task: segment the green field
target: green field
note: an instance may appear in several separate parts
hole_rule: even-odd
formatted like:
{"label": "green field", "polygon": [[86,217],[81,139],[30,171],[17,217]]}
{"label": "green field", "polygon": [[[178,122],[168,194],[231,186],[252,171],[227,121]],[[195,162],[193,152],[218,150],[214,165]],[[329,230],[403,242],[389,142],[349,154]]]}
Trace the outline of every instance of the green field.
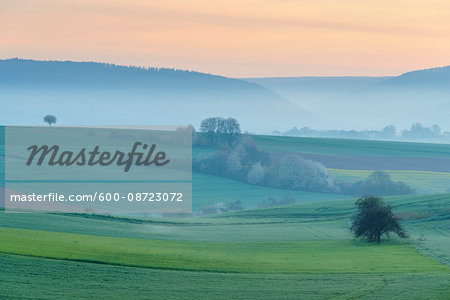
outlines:
{"label": "green field", "polygon": [[[373,157],[394,159],[398,158],[425,159],[422,164],[427,165],[426,159],[434,159],[439,158],[446,159],[450,158],[450,145],[440,144],[409,143],[378,141],[308,138],[270,136],[252,136],[261,149],[274,153],[281,152],[297,152],[301,154],[313,154],[326,155],[328,159],[338,161],[343,157],[361,157],[361,161],[366,161]],[[251,185],[226,178],[196,173],[192,173],[193,187],[193,211],[198,212],[204,207],[220,202],[227,204],[237,200],[241,201],[245,209],[257,208],[263,201],[270,197],[279,199],[288,194],[294,197],[298,203],[312,202],[348,198],[344,195],[340,195],[284,190]],[[402,181],[409,185],[419,193],[444,193],[450,190],[450,172],[436,172],[420,170],[406,170],[386,169],[391,174],[394,180]],[[336,180],[351,183],[365,179],[373,171],[368,169],[358,170],[352,169],[357,161],[344,168],[330,169]],[[193,146],[193,157],[198,157],[213,152],[215,148],[200,146]],[[108,145],[110,140],[100,137],[94,137],[103,143]],[[10,188],[14,189],[14,184],[10,183]],[[0,159],[0,168],[3,162]],[[0,154],[4,151],[0,148]]]}
{"label": "green field", "polygon": [[[419,193],[444,193],[450,191],[450,173],[440,172],[419,171],[399,170],[384,170],[385,172],[390,174],[395,181],[402,181],[414,188]],[[336,180],[352,183],[363,180],[369,176],[372,171],[370,170],[354,170],[330,169],[331,172]]]}
{"label": "green field", "polygon": [[[444,144],[435,144],[380,141],[354,140],[319,138],[306,138],[256,135],[252,137],[261,149],[272,153],[287,152],[295,152],[311,159],[322,159],[336,180],[351,183],[363,180],[374,170],[382,170],[390,173],[395,181],[402,181],[409,185],[418,193],[424,194],[443,193],[450,191],[450,145]],[[199,157],[215,150],[212,147],[195,146],[193,150],[194,157]],[[201,188],[202,179],[197,176],[197,183],[194,177],[194,184]],[[436,169],[442,171],[429,171]],[[218,184],[220,179],[216,179]],[[247,208],[255,207],[251,205]]]}
{"label": "green field", "polygon": [[[255,186],[220,177],[193,173],[193,211],[218,202],[230,203],[240,199],[247,210],[232,213],[184,218],[138,218],[83,214],[69,214],[0,213],[0,299],[43,298],[57,298],[166,299],[170,298],[193,299],[246,299],[251,298],[292,299],[449,299],[450,289],[450,194],[444,194],[450,173],[407,170],[388,170],[394,179],[404,181],[421,192],[441,194],[386,197],[402,221],[410,237],[406,240],[391,238],[378,245],[354,240],[349,231],[349,219],[355,213],[354,200],[344,196],[277,189]],[[305,139],[261,136],[255,138],[261,148],[275,152],[292,151],[325,155],[414,157],[429,158],[437,157],[444,158],[450,153],[450,146],[438,145],[325,139]],[[280,198],[288,193],[296,199],[298,204],[254,210],[267,197]],[[337,179],[352,182],[364,179],[370,170],[331,169]],[[211,148],[194,148],[194,155],[211,152]]]}
{"label": "green field", "polygon": [[212,299],[263,299],[361,299],[444,299],[448,298],[450,274],[441,272],[396,274],[257,274],[179,271],[127,267],[46,259],[0,254],[0,264],[2,268],[0,275],[0,299],[43,298],[66,298],[89,299],[97,298],[120,299]]}
{"label": "green field", "polygon": [[104,263],[117,265],[178,270],[228,272],[252,273],[396,273],[446,271],[446,267],[420,254],[409,244],[391,242],[375,247],[366,243],[353,241],[252,242],[225,243],[215,242],[185,242],[106,237],[5,228],[0,228],[0,252],[4,253],[87,262]]}
{"label": "green field", "polygon": [[378,156],[409,157],[432,158],[450,158],[450,144],[444,144],[417,143],[407,142],[376,141],[372,140],[337,139],[329,138],[312,138],[292,137],[274,136],[256,135],[252,137],[261,149],[268,151],[274,151],[297,152],[315,154],[339,156]]}
{"label": "green field", "polygon": [[197,173],[193,173],[193,210],[198,211],[203,207],[219,202],[223,202],[227,204],[240,199],[245,209],[257,208],[263,201],[270,197],[277,199],[281,199],[284,195],[289,195],[295,198],[298,203],[323,201],[348,198],[348,196],[344,195],[329,194],[289,190],[279,189],[248,184],[227,178]]}
{"label": "green field", "polygon": [[[162,298],[174,297],[185,298],[230,298],[266,297],[275,298],[294,298],[298,296],[321,299],[336,298],[345,299],[391,297],[403,299],[444,299],[450,291],[450,231],[449,218],[450,194],[426,196],[420,195],[387,198],[404,220],[410,239],[406,242],[392,239],[379,246],[353,240],[348,230],[348,219],[354,212],[353,199],[298,204],[290,206],[245,211],[212,216],[183,219],[137,219],[90,215],[0,213],[0,259],[3,267],[0,277],[0,297],[43,295],[51,294],[87,298],[91,295],[120,298],[124,296]],[[116,291],[116,285],[124,286],[124,290]],[[83,292],[75,289],[82,286]]]}

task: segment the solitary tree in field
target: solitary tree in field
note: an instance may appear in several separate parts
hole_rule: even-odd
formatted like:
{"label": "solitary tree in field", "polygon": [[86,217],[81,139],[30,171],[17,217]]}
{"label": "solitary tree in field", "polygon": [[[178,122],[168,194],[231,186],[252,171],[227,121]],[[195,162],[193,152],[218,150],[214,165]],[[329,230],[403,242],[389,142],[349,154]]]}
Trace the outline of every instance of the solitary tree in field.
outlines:
{"label": "solitary tree in field", "polygon": [[45,123],[47,123],[51,126],[56,123],[57,119],[54,115],[46,115],[43,120],[44,120]]}
{"label": "solitary tree in field", "polygon": [[353,218],[352,221],[351,230],[356,238],[365,238],[371,242],[381,243],[381,239],[382,235],[388,235],[391,233],[395,233],[401,238],[408,238],[407,234],[399,223],[392,211],[392,207],[388,204],[384,203],[381,198],[375,197],[363,197],[356,201],[355,205],[356,205],[358,212]]}

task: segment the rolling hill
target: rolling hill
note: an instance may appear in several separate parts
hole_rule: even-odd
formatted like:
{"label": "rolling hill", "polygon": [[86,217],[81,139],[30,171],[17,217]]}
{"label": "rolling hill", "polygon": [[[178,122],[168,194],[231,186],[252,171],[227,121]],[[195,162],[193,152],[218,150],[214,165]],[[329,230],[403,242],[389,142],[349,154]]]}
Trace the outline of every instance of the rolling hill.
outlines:
{"label": "rolling hill", "polygon": [[[331,297],[376,299],[383,298],[428,299],[444,299],[449,291],[449,240],[448,213],[449,195],[439,195],[391,197],[386,199],[402,217],[410,238],[407,242],[392,239],[377,246],[353,240],[348,230],[348,220],[354,212],[353,199],[252,210],[207,217],[183,219],[134,219],[92,215],[64,214],[8,214],[0,211],[0,261],[3,267],[0,277],[0,297],[45,297],[50,292],[57,297],[73,297],[82,298],[103,297],[166,298],[175,295],[188,299],[208,299],[212,293],[218,298],[228,299],[232,294],[239,298],[262,296],[278,299],[300,297],[327,299]],[[119,284],[127,287],[122,290],[113,288]]]}
{"label": "rolling hill", "polygon": [[450,66],[444,66],[446,67],[441,67],[421,70],[417,70],[405,73],[399,76],[387,79],[375,84],[374,88],[391,88],[420,89],[436,89],[450,91]]}
{"label": "rolling hill", "polygon": [[350,77],[278,77],[256,78],[245,78],[246,81],[259,84],[275,91],[298,104],[308,108],[314,108],[315,103],[331,98],[342,97],[372,86],[391,78],[390,76],[382,77]]}
{"label": "rolling hill", "polygon": [[260,84],[271,89],[314,114],[320,121],[311,123],[307,121],[299,120],[297,127],[309,126],[310,127],[336,129],[379,129],[391,124],[404,129],[409,128],[413,123],[421,122],[427,125],[437,124],[445,129],[450,129],[450,122],[442,108],[448,108],[450,101],[450,66],[435,68],[408,72],[396,77],[324,77],[270,78],[248,78],[247,81]]}
{"label": "rolling hill", "polygon": [[89,62],[51,61],[41,61],[17,59],[0,60],[0,81],[2,109],[0,115],[3,124],[41,124],[43,116],[49,113],[56,115],[59,124],[122,125],[158,125],[199,124],[202,119],[212,116],[236,117],[245,129],[259,132],[272,131],[274,122],[283,126],[292,126],[297,118],[313,120],[313,116],[293,104],[288,100],[267,88],[260,85],[242,80],[195,72],[170,69],[127,67],[109,64]]}

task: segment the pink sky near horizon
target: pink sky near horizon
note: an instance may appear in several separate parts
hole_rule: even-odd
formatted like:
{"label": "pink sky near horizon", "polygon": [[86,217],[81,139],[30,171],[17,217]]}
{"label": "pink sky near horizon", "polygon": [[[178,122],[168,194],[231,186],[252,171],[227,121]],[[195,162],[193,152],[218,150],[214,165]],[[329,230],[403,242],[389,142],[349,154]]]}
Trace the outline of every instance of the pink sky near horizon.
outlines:
{"label": "pink sky near horizon", "polygon": [[446,0],[340,0],[231,0],[227,1],[205,0],[182,1],[178,0],[155,1],[133,0],[124,1],[110,0],[0,0],[0,59],[15,57],[52,60],[97,61],[128,65],[166,67],[198,71],[236,77],[293,76],[366,76],[397,75],[411,70],[450,65],[450,1]]}

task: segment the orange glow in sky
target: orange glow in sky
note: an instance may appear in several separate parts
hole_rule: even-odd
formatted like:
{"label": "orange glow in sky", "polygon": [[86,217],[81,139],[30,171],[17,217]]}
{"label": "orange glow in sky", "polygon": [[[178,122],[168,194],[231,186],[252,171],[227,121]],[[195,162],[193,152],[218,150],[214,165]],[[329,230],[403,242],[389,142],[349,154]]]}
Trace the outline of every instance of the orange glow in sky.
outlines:
{"label": "orange glow in sky", "polygon": [[205,0],[167,0],[163,1],[137,0],[0,0],[0,59],[18,57],[23,58],[107,62],[129,65],[169,67],[199,71],[236,77],[290,76],[318,75],[395,75],[411,70],[450,65],[450,0],[231,0],[227,1]]}

